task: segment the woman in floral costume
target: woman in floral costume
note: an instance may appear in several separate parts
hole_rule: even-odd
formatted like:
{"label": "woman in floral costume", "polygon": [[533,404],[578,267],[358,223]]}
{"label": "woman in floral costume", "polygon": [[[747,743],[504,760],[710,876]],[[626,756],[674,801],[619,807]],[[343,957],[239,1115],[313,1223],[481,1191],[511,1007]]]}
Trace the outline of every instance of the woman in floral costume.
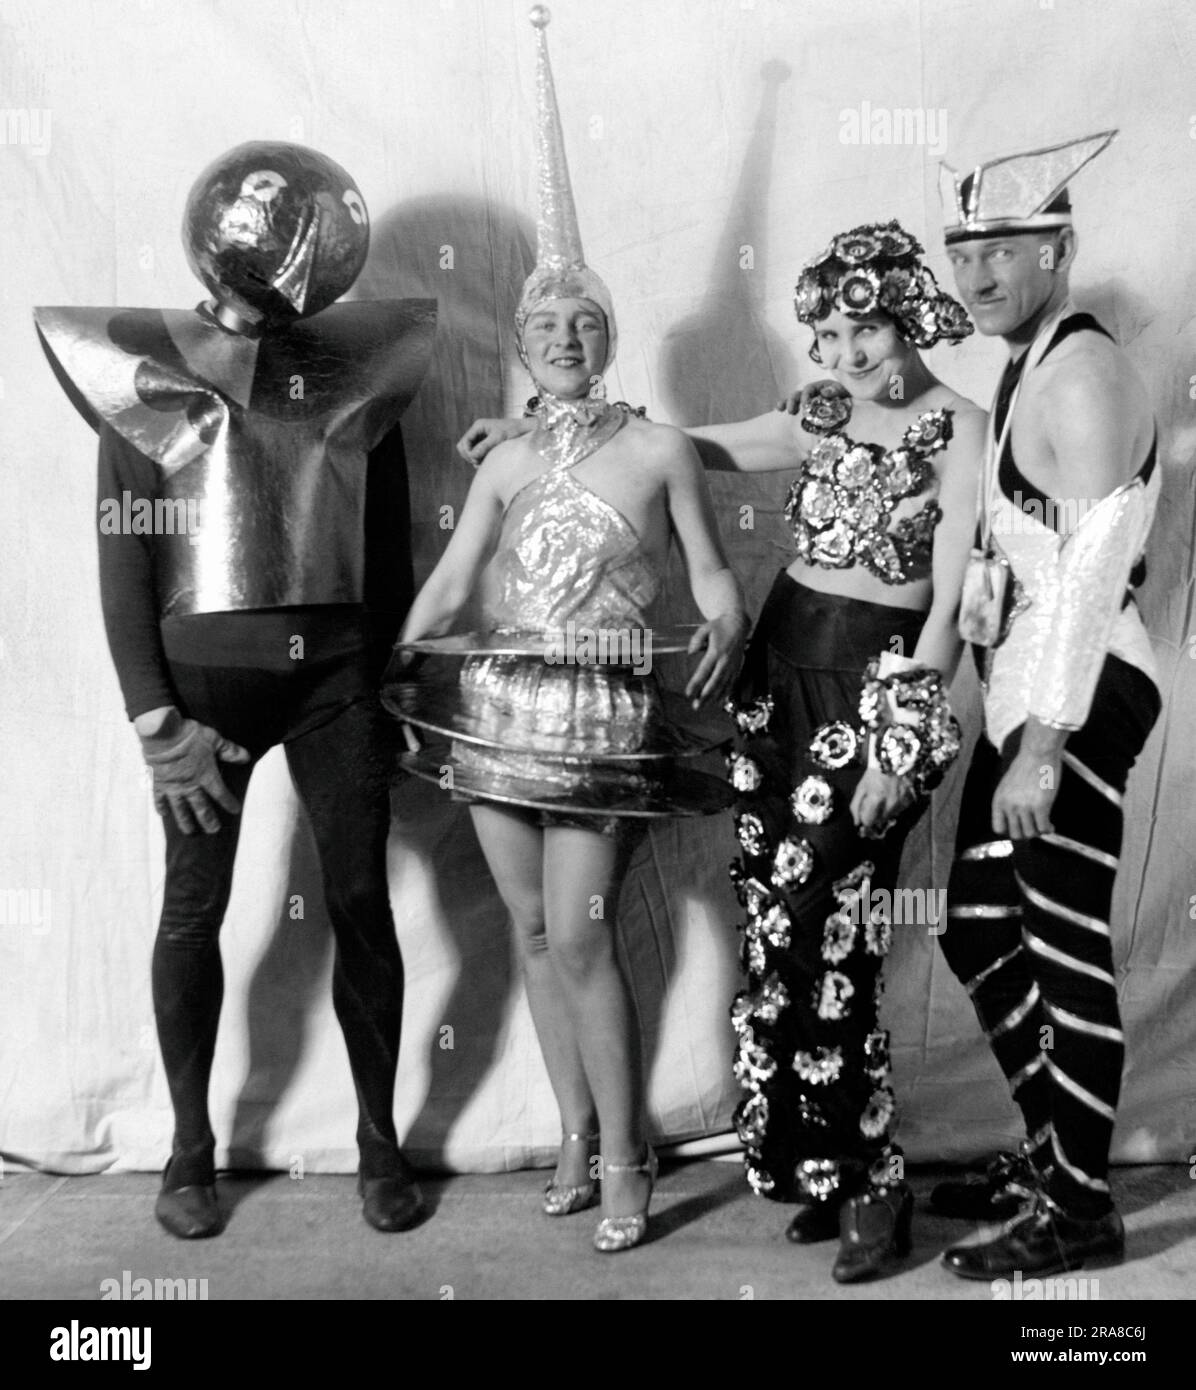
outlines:
{"label": "woman in floral costume", "polygon": [[736,1114],[750,1185],[760,1195],[799,1205],[786,1234],[797,1243],[842,1238],[833,1276],[842,1283],[871,1277],[908,1248],[912,1199],[891,1134],[894,1116],[887,1034],[878,1024],[881,968],[893,932],[889,909],[904,840],[959,745],[942,687],[954,671],[956,611],[974,524],[985,413],[934,378],[918,351],[941,340],[956,342],[972,330],[959,303],[940,291],[916,241],[892,221],[846,232],[803,270],[796,292],[796,315],[815,332],[809,355],[834,377],[806,388],[788,409],[736,424],[692,430],[708,466],[753,471],[797,470],[785,509],[797,552],[777,577],[757,624],[731,708],[740,733],[728,769],[737,794],[735,826],[742,853],[730,869],[743,908],[742,959],[748,982],[731,1009],[739,1045],[734,1069],[745,1093]]}

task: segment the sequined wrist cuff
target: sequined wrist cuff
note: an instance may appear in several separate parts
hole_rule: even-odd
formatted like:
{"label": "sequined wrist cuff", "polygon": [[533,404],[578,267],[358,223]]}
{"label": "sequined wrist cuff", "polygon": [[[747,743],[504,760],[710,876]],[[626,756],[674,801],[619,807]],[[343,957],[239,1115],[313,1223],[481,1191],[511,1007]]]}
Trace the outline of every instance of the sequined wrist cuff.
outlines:
{"label": "sequined wrist cuff", "polygon": [[936,787],[960,751],[961,730],[950,709],[939,671],[923,667],[880,676],[880,660],[873,658],[865,672],[859,704],[860,718],[869,735],[869,762],[885,774],[908,779],[917,793],[924,796]]}

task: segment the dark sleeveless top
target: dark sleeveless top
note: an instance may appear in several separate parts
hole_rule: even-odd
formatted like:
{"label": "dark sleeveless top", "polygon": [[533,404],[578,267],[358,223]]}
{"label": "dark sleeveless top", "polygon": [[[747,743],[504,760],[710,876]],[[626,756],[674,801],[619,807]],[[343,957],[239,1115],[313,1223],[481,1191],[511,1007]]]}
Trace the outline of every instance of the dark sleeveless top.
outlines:
{"label": "dark sleeveless top", "polygon": [[[1057,530],[1057,503],[1023,475],[1014,460],[1011,432],[999,461],[997,481],[1002,493],[1023,511]],[[1021,379],[1028,352],[1007,364],[999,385],[993,413],[993,436],[999,438],[1005,422],[1013,393]],[[1112,334],[1090,314],[1081,312],[1069,316],[1058,324],[1040,361],[1045,359],[1065,339],[1080,331],[1095,331],[1114,342]],[[1157,463],[1157,432],[1138,474],[1146,482]],[[1146,562],[1142,557],[1131,572],[1129,583],[1131,589],[1143,584],[1146,576]],[[1126,603],[1132,596],[1127,593]]]}

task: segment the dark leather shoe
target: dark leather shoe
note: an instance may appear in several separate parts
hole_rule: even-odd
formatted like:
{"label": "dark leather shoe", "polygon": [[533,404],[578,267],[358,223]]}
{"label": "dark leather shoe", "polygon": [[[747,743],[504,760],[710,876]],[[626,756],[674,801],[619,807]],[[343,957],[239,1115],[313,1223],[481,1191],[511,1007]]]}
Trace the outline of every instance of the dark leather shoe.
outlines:
{"label": "dark leather shoe", "polygon": [[799,1244],[813,1243],[834,1239],[839,1233],[840,1203],[831,1201],[807,1201],[799,1204],[785,1232],[788,1241]]}
{"label": "dark leather shoe", "polygon": [[1020,1272],[1023,1277],[1060,1273],[1091,1265],[1116,1263],[1124,1258],[1124,1224],[1116,1210],[1096,1219],[1079,1219],[1067,1216],[1040,1197],[1033,1210],[1007,1225],[995,1239],[977,1245],[952,1247],[943,1254],[943,1266],[964,1279],[986,1280]]}
{"label": "dark leather shoe", "polygon": [[217,1200],[211,1145],[192,1150],[173,1152],[163,1171],[162,1187],[155,1204],[155,1217],[165,1229],[179,1239],[200,1239],[218,1235],[225,1227]]}
{"label": "dark leather shoe", "polygon": [[866,1192],[847,1201],[842,1208],[840,1218],[840,1247],[831,1274],[838,1283],[855,1283],[872,1278],[885,1271],[885,1265],[909,1254],[911,1247],[911,1227],[913,1207],[913,1193],[905,1184],[896,1184],[887,1188]]}
{"label": "dark leather shoe", "polygon": [[391,1233],[408,1230],[419,1222],[428,1212],[413,1173],[407,1172],[402,1175],[367,1179],[359,1175],[358,1192],[363,1198],[362,1210],[365,1221],[376,1230]]}
{"label": "dark leather shoe", "polygon": [[160,1192],[155,1205],[155,1216],[162,1226],[179,1239],[199,1239],[218,1235],[225,1228],[217,1201],[216,1190],[214,1185],[191,1185]]}
{"label": "dark leather shoe", "polygon": [[961,1180],[946,1181],[937,1185],[930,1194],[929,1205],[936,1214],[952,1218],[985,1222],[1006,1221],[1015,1217],[1032,1202],[1041,1185],[1041,1178],[1025,1154],[999,1153],[989,1164],[983,1175],[970,1175]]}

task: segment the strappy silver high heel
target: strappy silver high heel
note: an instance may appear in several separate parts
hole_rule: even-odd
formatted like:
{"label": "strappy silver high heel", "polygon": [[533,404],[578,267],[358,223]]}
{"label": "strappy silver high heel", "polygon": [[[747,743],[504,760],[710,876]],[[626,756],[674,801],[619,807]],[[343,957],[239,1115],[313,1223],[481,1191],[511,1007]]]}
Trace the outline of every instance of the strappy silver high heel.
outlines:
{"label": "strappy silver high heel", "polygon": [[646,1233],[648,1222],[648,1209],[658,1172],[658,1159],[651,1146],[646,1146],[647,1154],[644,1163],[621,1165],[606,1163],[603,1169],[604,1173],[634,1172],[647,1174],[649,1181],[649,1192],[641,1211],[629,1216],[605,1217],[601,1219],[595,1232],[593,1242],[596,1249],[604,1253],[613,1253],[629,1249],[640,1243]]}
{"label": "strappy silver high heel", "polygon": [[[565,1185],[556,1183],[554,1174],[545,1187],[542,1208],[548,1216],[563,1216],[584,1210],[593,1203],[597,1188],[597,1181],[592,1179],[578,1185]],[[586,1134],[571,1133],[563,1136],[562,1143],[588,1141],[596,1145],[599,1139],[598,1133]],[[591,1172],[593,1158],[597,1156],[596,1151],[591,1149]]]}

